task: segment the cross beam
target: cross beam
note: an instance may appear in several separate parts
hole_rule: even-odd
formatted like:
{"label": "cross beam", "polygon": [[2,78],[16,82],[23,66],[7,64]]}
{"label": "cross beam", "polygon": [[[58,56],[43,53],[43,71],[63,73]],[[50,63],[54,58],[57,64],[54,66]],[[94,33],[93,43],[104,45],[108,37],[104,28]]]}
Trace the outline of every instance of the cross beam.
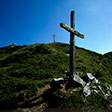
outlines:
{"label": "cross beam", "polygon": [[63,23],[60,23],[60,26],[69,32],[70,32],[70,72],[69,76],[70,78],[74,76],[73,75],[75,71],[75,38],[74,40],[75,36],[75,35],[81,38],[84,38],[84,35],[79,33],[79,32],[75,30],[75,20],[74,22],[75,16],[75,11],[71,11],[71,27],[70,27]]}
{"label": "cross beam", "polygon": [[60,26],[69,32],[70,32],[77,36],[81,38],[84,38],[84,35],[79,33],[79,32],[75,30],[67,25],[63,23],[60,23]]}

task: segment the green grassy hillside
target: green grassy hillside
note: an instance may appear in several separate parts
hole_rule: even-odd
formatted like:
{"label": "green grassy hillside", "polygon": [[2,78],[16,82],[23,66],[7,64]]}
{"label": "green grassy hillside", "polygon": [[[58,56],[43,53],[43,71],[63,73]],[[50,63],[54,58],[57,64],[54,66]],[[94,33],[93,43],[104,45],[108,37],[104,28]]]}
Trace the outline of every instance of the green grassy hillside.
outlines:
{"label": "green grassy hillside", "polygon": [[105,53],[104,55],[110,57],[108,58],[112,58],[112,52],[107,52],[109,53]]}
{"label": "green grassy hillside", "polygon": [[[68,44],[60,43],[51,43],[47,44],[43,44],[25,45],[24,46],[14,45],[0,48],[0,99],[0,106],[3,107],[7,107],[10,101],[10,106],[12,105],[16,105],[19,103],[17,102],[22,102],[30,97],[35,95],[38,89],[51,81],[53,77],[63,77],[65,76],[64,72],[69,70],[69,46]],[[76,68],[77,72],[79,72],[81,77],[82,77],[88,72],[95,73],[99,80],[104,83],[106,82],[110,84],[111,84],[112,80],[112,59],[107,57],[107,56],[96,53],[82,48],[76,47],[76,52],[75,56],[76,62]]]}

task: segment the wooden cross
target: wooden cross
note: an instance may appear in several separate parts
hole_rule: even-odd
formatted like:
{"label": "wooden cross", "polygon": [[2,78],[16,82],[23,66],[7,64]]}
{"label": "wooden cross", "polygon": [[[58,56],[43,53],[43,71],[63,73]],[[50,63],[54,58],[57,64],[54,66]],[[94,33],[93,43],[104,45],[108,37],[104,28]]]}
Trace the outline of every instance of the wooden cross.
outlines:
{"label": "wooden cross", "polygon": [[55,44],[55,39],[56,35],[54,32],[53,36],[53,40]]}
{"label": "wooden cross", "polygon": [[73,77],[73,75],[75,71],[75,35],[81,38],[84,38],[84,35],[79,33],[79,32],[75,30],[75,20],[74,22],[75,18],[75,11],[71,11],[71,27],[70,27],[63,23],[60,23],[60,26],[69,32],[70,32],[70,72],[69,77]]}

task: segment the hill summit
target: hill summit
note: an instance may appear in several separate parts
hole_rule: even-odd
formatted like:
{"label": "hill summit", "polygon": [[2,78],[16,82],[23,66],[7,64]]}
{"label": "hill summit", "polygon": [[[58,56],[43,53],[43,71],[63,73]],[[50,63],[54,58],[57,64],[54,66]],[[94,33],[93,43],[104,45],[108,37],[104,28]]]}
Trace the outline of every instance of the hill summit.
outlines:
{"label": "hill summit", "polygon": [[[37,44],[26,46],[28,45],[20,46],[15,46],[13,47],[9,46],[1,48],[0,49],[0,74],[7,74],[12,76],[21,78],[22,77],[32,78],[39,79],[44,79],[48,78],[55,77],[55,75],[60,77],[65,71],[69,71],[69,46],[68,44],[60,43],[51,43],[49,44]],[[76,47],[75,57],[76,65],[76,70],[79,72],[90,72],[92,73],[98,71],[103,71],[101,72],[109,75],[107,76],[111,76],[110,74],[112,73],[111,66],[112,62],[109,58],[97,53],[87,50],[82,48]]]}

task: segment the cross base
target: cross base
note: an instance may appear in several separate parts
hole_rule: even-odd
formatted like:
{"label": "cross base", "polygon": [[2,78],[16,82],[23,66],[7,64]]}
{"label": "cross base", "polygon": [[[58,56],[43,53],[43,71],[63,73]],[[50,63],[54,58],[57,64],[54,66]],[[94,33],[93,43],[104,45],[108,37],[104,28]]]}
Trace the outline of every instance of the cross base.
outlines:
{"label": "cross base", "polygon": [[[82,85],[84,87],[86,83],[86,82],[82,80],[84,79],[81,79],[79,75],[75,73],[74,73],[73,77],[68,77],[72,75],[68,75],[70,74],[67,72],[66,71],[66,76],[63,80],[63,78],[54,78],[50,84],[51,88],[60,89],[61,87],[61,85],[66,85],[64,86],[69,85],[71,85],[69,87],[71,87],[75,85],[73,84]],[[68,88],[68,89],[69,89],[70,88]]]}

